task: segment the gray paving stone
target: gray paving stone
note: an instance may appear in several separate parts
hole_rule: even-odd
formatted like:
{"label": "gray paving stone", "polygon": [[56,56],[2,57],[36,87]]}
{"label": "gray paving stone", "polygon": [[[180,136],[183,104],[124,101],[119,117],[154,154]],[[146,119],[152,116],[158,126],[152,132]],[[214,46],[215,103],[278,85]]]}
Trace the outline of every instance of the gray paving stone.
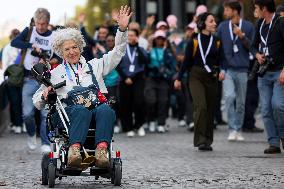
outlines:
{"label": "gray paving stone", "polygon": [[[185,128],[177,128],[177,121],[169,120],[170,128],[170,132],[163,134],[148,134],[144,137],[126,138],[125,134],[119,134],[115,135],[115,148],[120,149],[123,162],[123,175],[121,187],[114,187],[108,179],[99,178],[97,181],[94,177],[70,177],[64,178],[60,181],[56,180],[55,188],[82,188],[86,189],[93,188],[125,188],[129,189],[144,188],[178,188],[231,188],[235,189],[248,188],[284,188],[284,171],[283,167],[284,159],[284,154],[272,155],[266,155],[262,152],[267,146],[265,134],[252,134],[244,133],[245,142],[227,142],[228,131],[226,126],[219,126],[214,135],[213,152],[199,152],[193,145],[193,133],[188,132]],[[41,172],[40,168],[41,156],[39,150],[39,146],[36,151],[28,151],[26,144],[26,135],[22,134],[18,135],[12,134],[6,131],[0,139],[0,188],[48,188],[41,185]]]}

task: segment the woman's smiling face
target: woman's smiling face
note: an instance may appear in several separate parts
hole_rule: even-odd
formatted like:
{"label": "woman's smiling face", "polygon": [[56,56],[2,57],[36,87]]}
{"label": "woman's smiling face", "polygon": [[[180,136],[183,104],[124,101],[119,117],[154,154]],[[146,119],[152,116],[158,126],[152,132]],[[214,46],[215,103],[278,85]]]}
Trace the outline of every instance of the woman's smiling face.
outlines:
{"label": "woman's smiling face", "polygon": [[68,40],[64,42],[62,46],[63,57],[67,62],[71,64],[75,64],[79,62],[80,56],[81,55],[79,46],[75,43],[76,42],[72,40]]}

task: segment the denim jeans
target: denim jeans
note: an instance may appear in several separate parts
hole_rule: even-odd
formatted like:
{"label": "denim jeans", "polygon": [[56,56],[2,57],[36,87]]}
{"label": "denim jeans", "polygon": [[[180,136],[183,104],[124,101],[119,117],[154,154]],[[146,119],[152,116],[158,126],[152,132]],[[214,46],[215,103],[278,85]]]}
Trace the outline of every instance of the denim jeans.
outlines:
{"label": "denim jeans", "polygon": [[281,86],[278,80],[279,79],[280,71],[275,72],[268,72],[261,78],[260,76],[258,79],[258,85],[260,97],[261,109],[262,116],[266,132],[267,132],[268,143],[272,146],[280,147],[280,138],[284,140],[284,86]]}
{"label": "denim jeans", "polygon": [[[68,126],[69,134],[69,141],[71,145],[77,143],[84,144],[88,133],[88,129],[93,127],[94,124],[96,128],[95,137],[95,145],[101,142],[107,142],[108,144],[112,141],[114,123],[116,118],[115,113],[108,105],[103,104],[91,110],[89,110],[84,107],[79,105],[69,106],[65,108],[65,110],[70,120],[70,126]],[[54,124],[60,127],[64,127],[57,112],[52,119]]]}
{"label": "denim jeans", "polygon": [[228,125],[230,130],[239,131],[241,130],[243,124],[245,109],[245,104],[247,85],[247,72],[239,72],[231,70],[227,70],[225,78],[223,85],[224,95],[226,103],[226,107],[228,119]]}
{"label": "denim jeans", "polygon": [[[32,98],[36,91],[38,90],[39,86],[38,82],[36,80],[28,78],[25,78],[23,86],[22,95],[22,101],[23,119],[26,126],[27,132],[29,136],[34,136],[36,131],[35,114],[35,107],[34,107]],[[49,144],[49,141],[47,137],[46,130],[46,122],[47,110],[41,110],[40,113],[40,123],[40,132],[41,140],[42,144]]]}

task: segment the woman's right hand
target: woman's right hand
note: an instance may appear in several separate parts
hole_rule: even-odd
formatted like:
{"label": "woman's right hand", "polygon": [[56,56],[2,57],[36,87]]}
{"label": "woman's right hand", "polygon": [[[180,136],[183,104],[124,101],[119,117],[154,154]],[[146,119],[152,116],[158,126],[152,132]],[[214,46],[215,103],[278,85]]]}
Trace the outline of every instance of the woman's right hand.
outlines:
{"label": "woman's right hand", "polygon": [[174,83],[174,88],[177,90],[181,90],[181,81],[177,80],[175,80]]}

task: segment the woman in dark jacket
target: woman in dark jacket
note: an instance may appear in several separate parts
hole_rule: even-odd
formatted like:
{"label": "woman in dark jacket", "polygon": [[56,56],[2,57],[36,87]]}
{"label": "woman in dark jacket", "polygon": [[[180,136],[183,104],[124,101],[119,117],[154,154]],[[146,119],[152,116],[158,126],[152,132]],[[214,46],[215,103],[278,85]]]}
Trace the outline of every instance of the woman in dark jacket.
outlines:
{"label": "woman in dark jacket", "polygon": [[177,79],[174,84],[176,89],[181,87],[181,80],[183,75],[186,70],[189,70],[189,84],[192,95],[194,108],[194,123],[195,127],[194,132],[194,146],[203,151],[212,151],[213,136],[214,114],[217,93],[218,79],[223,81],[223,74],[219,74],[219,63],[220,45],[220,41],[213,35],[216,30],[216,24],[214,16],[210,13],[204,13],[199,16],[197,26],[200,32],[189,41],[185,53],[185,59]]}

